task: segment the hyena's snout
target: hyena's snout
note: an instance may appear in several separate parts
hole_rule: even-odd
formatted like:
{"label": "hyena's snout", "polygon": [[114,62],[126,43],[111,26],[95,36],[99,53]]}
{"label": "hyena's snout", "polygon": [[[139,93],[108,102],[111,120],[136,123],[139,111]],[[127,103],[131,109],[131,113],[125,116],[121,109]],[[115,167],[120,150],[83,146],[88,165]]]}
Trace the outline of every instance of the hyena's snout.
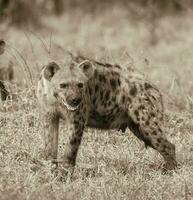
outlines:
{"label": "hyena's snout", "polygon": [[66,99],[68,104],[73,107],[75,107],[79,106],[79,105],[81,101],[81,97],[79,96],[70,96],[72,97],[67,97],[67,99]]}

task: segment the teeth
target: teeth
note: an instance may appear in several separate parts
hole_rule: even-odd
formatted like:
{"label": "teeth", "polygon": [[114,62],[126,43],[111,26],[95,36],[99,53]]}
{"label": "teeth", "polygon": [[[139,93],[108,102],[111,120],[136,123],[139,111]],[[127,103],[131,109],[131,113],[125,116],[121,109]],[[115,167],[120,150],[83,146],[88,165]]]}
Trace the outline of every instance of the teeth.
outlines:
{"label": "teeth", "polygon": [[75,107],[67,106],[68,110],[72,110],[73,111],[78,109],[78,107]]}
{"label": "teeth", "polygon": [[66,109],[73,111],[78,109],[78,106],[74,107],[73,107],[69,105],[65,102],[63,101],[65,100],[62,100],[63,104],[68,108]]}

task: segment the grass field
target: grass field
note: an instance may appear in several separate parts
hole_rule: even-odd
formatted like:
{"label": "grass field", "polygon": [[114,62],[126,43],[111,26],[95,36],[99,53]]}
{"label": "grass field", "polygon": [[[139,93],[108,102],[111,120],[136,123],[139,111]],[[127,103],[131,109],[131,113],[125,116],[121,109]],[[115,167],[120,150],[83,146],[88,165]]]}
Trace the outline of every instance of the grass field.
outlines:
{"label": "grass field", "polygon": [[[155,29],[153,33],[151,23],[145,20],[135,21],[130,18],[126,9],[118,7],[103,11],[97,16],[77,10],[69,12],[58,18],[50,17],[42,18],[44,26],[38,30],[21,30],[11,27],[7,29],[5,24],[0,25],[1,36],[8,42],[7,57],[15,63],[15,81],[19,86],[11,88],[16,92],[16,100],[5,102],[4,107],[6,111],[0,113],[0,200],[77,200],[89,199],[96,200],[144,199],[151,200],[172,200],[193,199],[193,100],[193,33],[192,20],[193,14],[189,12],[179,16],[167,16],[157,20]],[[65,182],[60,182],[51,172],[51,166],[42,158],[43,144],[43,131],[37,100],[34,94],[40,68],[49,61],[65,62],[66,58],[64,49],[81,52],[85,55],[101,60],[119,64],[126,67],[131,66],[142,72],[154,83],[158,86],[163,93],[166,113],[166,121],[164,125],[168,133],[168,139],[176,145],[178,169],[171,174],[163,174],[161,168],[163,161],[160,155],[152,149],[145,149],[144,144],[140,141],[128,130],[124,134],[116,131],[102,131],[90,129],[86,130],[82,144],[78,154],[76,169],[72,179],[69,179]],[[59,154],[61,155],[63,150],[68,131],[62,124],[60,137]]]}

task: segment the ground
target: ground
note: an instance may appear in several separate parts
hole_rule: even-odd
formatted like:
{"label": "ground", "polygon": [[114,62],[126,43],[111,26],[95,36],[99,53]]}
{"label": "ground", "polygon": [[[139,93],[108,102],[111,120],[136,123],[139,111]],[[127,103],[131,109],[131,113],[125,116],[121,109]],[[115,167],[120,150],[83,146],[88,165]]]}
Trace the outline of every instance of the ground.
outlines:
{"label": "ground", "polygon": [[[4,24],[0,25],[1,34],[9,43],[8,56],[15,61],[16,81],[22,89],[13,88],[16,92],[16,100],[5,103],[5,112],[0,112],[0,199],[5,200],[42,199],[40,200],[67,199],[91,199],[95,200],[108,199],[156,199],[187,199],[193,199],[193,116],[193,89],[193,53],[192,49],[193,43],[192,13],[187,12],[181,16],[167,16],[157,21],[155,33],[151,33],[150,24],[146,21],[135,22],[128,17],[127,11],[122,8],[117,8],[102,13],[98,17],[79,11],[73,11],[65,14],[59,18],[49,17],[42,19],[45,26],[38,30],[21,30],[11,27],[7,31]],[[50,165],[42,158],[43,140],[43,134],[42,125],[39,121],[40,117],[37,100],[34,91],[37,81],[40,68],[50,60],[60,61],[68,58],[64,54],[64,49],[81,52],[88,56],[118,64],[126,67],[131,66],[142,72],[154,83],[159,87],[163,94],[166,113],[166,128],[168,132],[168,139],[176,145],[176,151],[179,168],[172,174],[163,174],[160,167],[163,161],[160,155],[152,149],[145,149],[143,142],[139,141],[128,129],[125,133],[114,131],[102,131],[89,129],[85,132],[82,144],[78,155],[76,168],[73,179],[69,179],[63,183],[52,175]],[[67,137],[66,127],[61,126],[61,137]],[[63,147],[60,143],[60,153]],[[156,42],[152,44],[152,37]]]}

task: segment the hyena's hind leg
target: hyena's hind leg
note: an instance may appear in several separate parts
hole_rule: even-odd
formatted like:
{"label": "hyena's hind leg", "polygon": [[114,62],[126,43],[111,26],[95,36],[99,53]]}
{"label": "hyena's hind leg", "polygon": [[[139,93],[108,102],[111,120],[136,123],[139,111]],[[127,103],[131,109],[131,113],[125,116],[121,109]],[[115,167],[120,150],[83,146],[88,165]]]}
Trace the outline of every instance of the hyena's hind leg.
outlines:
{"label": "hyena's hind leg", "polygon": [[145,145],[153,148],[159,152],[163,157],[165,161],[165,165],[164,168],[167,169],[174,169],[177,165],[175,151],[175,146],[167,140],[165,136],[164,135],[163,130],[161,126],[162,120],[160,124],[159,118],[157,118],[156,113],[158,116],[157,110],[153,108],[151,104],[146,103],[145,105],[141,106],[130,105],[129,108],[129,117],[130,115],[129,126],[130,130],[140,139],[144,141]]}

